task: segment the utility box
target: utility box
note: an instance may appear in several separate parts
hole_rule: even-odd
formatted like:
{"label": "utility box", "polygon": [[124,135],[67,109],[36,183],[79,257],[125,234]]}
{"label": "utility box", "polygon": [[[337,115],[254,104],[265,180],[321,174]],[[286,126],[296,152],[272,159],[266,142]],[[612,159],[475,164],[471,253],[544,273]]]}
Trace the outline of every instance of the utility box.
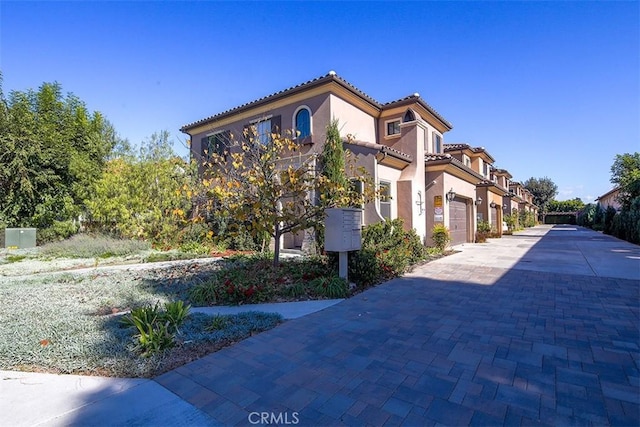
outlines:
{"label": "utility box", "polygon": [[325,238],[324,247],[326,251],[335,252],[347,252],[361,249],[362,232],[361,228],[362,224],[362,210],[355,208],[331,208],[325,210]]}
{"label": "utility box", "polygon": [[5,238],[4,247],[7,248],[21,249],[24,248],[32,248],[36,246],[36,228],[5,228]]}

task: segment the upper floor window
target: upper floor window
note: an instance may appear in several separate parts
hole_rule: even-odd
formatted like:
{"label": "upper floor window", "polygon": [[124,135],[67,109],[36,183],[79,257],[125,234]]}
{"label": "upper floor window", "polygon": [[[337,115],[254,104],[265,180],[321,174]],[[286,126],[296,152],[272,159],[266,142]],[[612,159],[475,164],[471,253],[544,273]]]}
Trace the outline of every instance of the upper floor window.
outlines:
{"label": "upper floor window", "polygon": [[246,132],[248,137],[261,144],[266,145],[271,141],[273,133],[280,133],[281,116],[267,116],[267,117],[252,121],[250,125],[245,127]]}
{"label": "upper floor window", "polygon": [[386,122],[386,135],[388,136],[399,135],[400,133],[400,120],[394,120]]}
{"label": "upper floor window", "polygon": [[435,153],[442,153],[442,137],[438,134],[434,132],[433,135],[433,139],[434,149]]}
{"label": "upper floor window", "polygon": [[470,158],[466,155],[463,154],[463,162],[465,166],[470,167],[471,167],[471,162]]}
{"label": "upper floor window", "polygon": [[214,153],[221,156],[225,156],[229,145],[230,137],[230,131],[219,131],[208,136],[202,139],[201,144],[202,154],[203,158],[207,158],[211,157]]}
{"label": "upper floor window", "polygon": [[310,110],[305,107],[301,107],[294,115],[295,136],[299,138],[303,138],[307,137],[311,135],[311,117]]}
{"label": "upper floor window", "polygon": [[255,124],[256,128],[256,138],[259,143],[265,145],[270,141],[271,137],[271,121],[272,120],[269,119],[260,121]]}
{"label": "upper floor window", "polygon": [[415,114],[411,109],[407,109],[407,110],[404,116],[403,117],[403,122],[408,122],[416,120]]}

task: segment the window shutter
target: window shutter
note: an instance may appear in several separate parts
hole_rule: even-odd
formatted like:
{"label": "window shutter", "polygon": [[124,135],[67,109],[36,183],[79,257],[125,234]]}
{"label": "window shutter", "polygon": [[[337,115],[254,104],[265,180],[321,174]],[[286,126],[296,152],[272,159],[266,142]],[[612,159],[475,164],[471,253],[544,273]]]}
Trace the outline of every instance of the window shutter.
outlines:
{"label": "window shutter", "polygon": [[250,124],[248,124],[244,126],[243,131],[243,138],[247,141],[249,141],[255,137],[254,133],[255,127]]}
{"label": "window shutter", "polygon": [[200,139],[202,140],[201,141],[200,153],[202,161],[208,157],[208,149],[209,151],[208,142],[209,142],[208,137],[204,137]]}
{"label": "window shutter", "polygon": [[281,135],[281,116],[279,115],[277,116],[273,116],[271,119],[271,129],[272,133],[277,133],[275,134]]}

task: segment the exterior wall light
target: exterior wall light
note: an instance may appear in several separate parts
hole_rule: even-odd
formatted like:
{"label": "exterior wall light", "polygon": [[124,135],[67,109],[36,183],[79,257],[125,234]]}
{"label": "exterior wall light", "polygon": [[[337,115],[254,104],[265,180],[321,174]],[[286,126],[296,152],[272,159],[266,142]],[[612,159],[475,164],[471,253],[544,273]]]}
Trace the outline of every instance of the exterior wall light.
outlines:
{"label": "exterior wall light", "polygon": [[417,194],[418,195],[418,199],[415,203],[419,206],[419,215],[423,215],[421,214],[424,213],[424,206],[423,208],[424,203],[422,199],[422,194],[420,190],[419,190]]}
{"label": "exterior wall light", "polygon": [[492,208],[496,208],[496,206],[497,206],[495,202],[492,201],[490,204],[491,209]]}
{"label": "exterior wall light", "polygon": [[451,188],[446,194],[446,199],[449,201],[453,201],[456,195],[456,194],[453,190],[453,188]]}
{"label": "exterior wall light", "polygon": [[480,197],[479,196],[475,202],[476,205],[480,205],[482,202],[482,198]]}

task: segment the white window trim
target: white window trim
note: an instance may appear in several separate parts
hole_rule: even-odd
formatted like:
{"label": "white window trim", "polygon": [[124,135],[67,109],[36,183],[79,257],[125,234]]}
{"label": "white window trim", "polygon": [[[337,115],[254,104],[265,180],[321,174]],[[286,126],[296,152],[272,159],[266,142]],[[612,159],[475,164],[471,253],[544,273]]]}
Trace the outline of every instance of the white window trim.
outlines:
{"label": "white window trim", "polygon": [[250,120],[249,123],[251,124],[255,124],[264,121],[270,120],[273,116],[273,114],[269,114],[269,115],[262,116],[256,119]]}
{"label": "white window trim", "polygon": [[206,137],[214,136],[215,135],[224,133],[227,130],[219,130],[205,134]]}
{"label": "white window trim", "polygon": [[293,132],[292,139],[295,140],[297,139],[296,114],[301,110],[304,109],[308,110],[310,119],[310,132],[309,136],[313,136],[313,116],[312,111],[310,107],[306,105],[302,105],[298,107],[297,107],[293,113],[292,118],[292,126]]}
{"label": "white window trim", "polygon": [[398,122],[400,128],[401,124],[402,126],[402,122],[401,118],[395,118],[397,119],[392,119],[384,121],[384,131],[385,135],[384,138],[387,139],[394,138],[398,138],[401,136],[401,132],[399,132],[395,134],[388,134],[388,125],[389,123]]}
{"label": "white window trim", "polygon": [[[435,154],[440,154],[444,153],[444,141],[442,135],[434,131],[433,133],[432,131],[432,148]],[[440,139],[440,151],[436,151],[437,147],[436,146],[436,141],[438,135]]]}
{"label": "white window trim", "polygon": [[384,218],[382,215],[382,210],[381,208],[383,203],[388,204],[389,208],[389,219],[394,219],[393,213],[393,209],[392,202],[393,198],[392,191],[392,182],[385,180],[380,180],[378,184],[379,191],[383,184],[387,185],[388,191],[388,201],[382,201],[382,197],[378,197],[378,211],[381,217]]}

